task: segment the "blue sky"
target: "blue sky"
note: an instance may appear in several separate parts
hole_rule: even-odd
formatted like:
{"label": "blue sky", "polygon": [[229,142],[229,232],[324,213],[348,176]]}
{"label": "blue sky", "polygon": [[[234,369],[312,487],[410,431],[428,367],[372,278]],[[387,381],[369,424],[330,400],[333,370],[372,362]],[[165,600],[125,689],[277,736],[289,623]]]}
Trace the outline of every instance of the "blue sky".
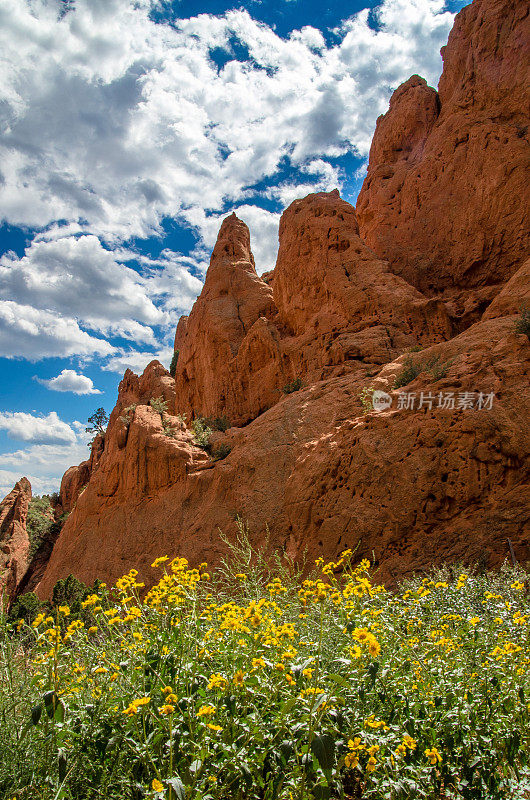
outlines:
{"label": "blue sky", "polygon": [[416,71],[436,86],[442,65],[439,51],[464,0],[330,0],[324,5],[313,0],[257,0],[236,4],[222,0],[74,0],[0,0],[0,291],[0,494],[7,492],[21,475],[29,476],[35,493],[57,489],[64,469],[88,456],[84,424],[97,405],[112,410],[119,380],[128,365],[138,372],[155,356],[168,366],[177,318],[188,311],[200,289],[221,219],[233,209],[249,225],[258,273],[274,267],[279,215],[291,201],[312,191],[338,189],[353,203],[361,186],[376,118],[387,109],[390,92]]}

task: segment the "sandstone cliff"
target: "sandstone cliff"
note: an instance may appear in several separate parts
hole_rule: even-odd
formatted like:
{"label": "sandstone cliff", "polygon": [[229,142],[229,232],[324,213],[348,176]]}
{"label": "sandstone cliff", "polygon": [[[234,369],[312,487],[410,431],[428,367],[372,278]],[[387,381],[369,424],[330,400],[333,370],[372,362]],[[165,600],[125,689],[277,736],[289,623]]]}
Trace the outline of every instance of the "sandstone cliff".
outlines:
{"label": "sandstone cliff", "polygon": [[[508,538],[521,562],[530,559],[530,453],[529,338],[516,324],[521,306],[528,301],[529,282],[524,85],[524,45],[529,9],[521,0],[476,0],[459,14],[444,54],[444,71],[437,92],[415,75],[394,93],[388,113],[377,122],[367,176],[356,210],[335,192],[315,194],[294,202],[281,216],[278,261],[272,274],[257,277],[247,227],[233,215],[223,221],[202,292],[189,316],[180,321],[174,342],[179,354],[174,382],[157,361],[140,376],[126,372],[101,450],[91,462],[88,485],[80,495],[77,489],[86,476],[78,471],[65,478],[64,502],[74,505],[37,590],[45,597],[59,578],[72,571],[88,584],[98,577],[111,581],[133,566],[151,579],[150,563],[157,555],[184,555],[192,561],[216,561],[226,548],[218,530],[235,536],[237,515],[247,522],[255,542],[262,541],[268,527],[270,548],[281,548],[297,558],[335,555],[346,546],[375,561],[381,578],[391,580],[440,562],[460,560],[498,567],[508,555]],[[217,461],[197,445],[181,414],[229,417],[233,427],[216,437],[227,457]],[[387,391],[392,405],[384,410],[365,413],[360,394],[376,389]],[[155,411],[148,402],[159,395],[167,401],[169,414]]]}
{"label": "sandstone cliff", "polygon": [[371,147],[368,173],[358,199],[357,210],[362,238],[381,257],[390,260],[392,270],[430,295],[445,289],[481,288],[476,300],[484,308],[493,295],[487,288],[504,282],[518,267],[530,247],[528,159],[528,43],[530,39],[529,5],[521,0],[476,0],[458,14],[447,45],[442,51],[444,67],[437,92],[416,75],[395,91],[387,113],[379,118]]}
{"label": "sandstone cliff", "polygon": [[25,477],[16,483],[14,488],[0,503],[0,598],[4,592],[9,596],[13,593],[27,566],[30,546],[29,538],[26,529],[26,521],[29,505],[32,495],[30,482]]}

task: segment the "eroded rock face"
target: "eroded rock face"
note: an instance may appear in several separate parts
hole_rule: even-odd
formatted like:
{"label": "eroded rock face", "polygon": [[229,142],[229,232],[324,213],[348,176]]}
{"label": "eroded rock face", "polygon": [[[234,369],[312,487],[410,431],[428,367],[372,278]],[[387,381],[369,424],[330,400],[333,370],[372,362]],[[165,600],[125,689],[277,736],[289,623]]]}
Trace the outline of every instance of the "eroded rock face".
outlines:
{"label": "eroded rock face", "polygon": [[87,485],[94,470],[96,468],[104,448],[104,438],[101,434],[95,437],[91,446],[89,459],[76,466],[70,467],[64,474],[61,481],[58,504],[55,509],[56,518],[65,513],[70,513],[76,502],[79,495]]}
{"label": "eroded rock face", "polygon": [[16,483],[13,489],[0,503],[0,598],[4,592],[9,598],[13,594],[27,567],[30,545],[29,539],[26,528],[26,522],[29,505],[32,495],[30,482],[25,477]]}
{"label": "eroded rock face", "polygon": [[[155,415],[143,407],[136,408],[134,436],[119,455],[110,449],[107,467],[103,459],[63,531],[38,592],[47,595],[58,578],[72,569],[86,583],[99,576],[111,581],[133,566],[149,581],[156,577],[149,565],[159,555],[182,555],[194,562],[215,563],[227,550],[217,530],[231,536],[237,533],[234,520],[238,514],[248,523],[255,543],[261,544],[268,526],[271,548],[286,549],[292,556],[335,558],[344,547],[357,548],[356,557],[375,558],[379,578],[388,582],[445,561],[480,562],[489,567],[499,566],[509,555],[507,539],[511,539],[518,561],[530,560],[529,406],[529,343],[527,337],[515,334],[513,315],[480,322],[449,342],[438,343],[413,356],[426,365],[435,355],[448,373],[437,380],[425,369],[404,391],[433,395],[433,409],[398,410],[398,391],[391,388],[405,356],[388,364],[374,377],[354,373],[317,382],[286,397],[244,428],[232,429],[224,436],[232,451],[224,460],[214,463],[190,444],[185,431],[175,443],[163,439]],[[468,410],[438,408],[437,397],[447,391],[494,395],[491,408]],[[359,396],[363,387],[370,385],[389,390],[394,402],[387,412],[364,414]],[[167,469],[179,449],[182,468]]]}
{"label": "eroded rock face", "polygon": [[458,14],[447,45],[442,51],[444,68],[437,93],[416,75],[396,90],[391,100],[389,111],[378,120],[371,148],[368,172],[356,205],[362,239],[381,257],[390,260],[392,270],[427,294],[458,287],[468,288],[500,284],[514,273],[529,251],[530,234],[527,210],[530,199],[528,175],[528,109],[527,86],[528,44],[530,33],[528,4],[522,0],[475,0]]}
{"label": "eroded rock face", "polygon": [[[259,378],[261,362],[268,361],[268,351],[271,345],[264,322],[275,314],[271,289],[257,275],[250,246],[250,238],[247,226],[232,213],[222,224],[212,256],[203,289],[186,321],[179,323],[175,344],[179,352],[175,379],[176,393],[175,412],[191,415],[221,416],[228,413],[234,423],[246,422],[250,416],[255,416],[268,405],[261,392],[263,383]],[[238,357],[244,339],[249,339],[239,360],[246,359],[249,350],[253,357],[252,370],[248,370],[246,391],[241,391]],[[268,390],[265,382],[265,395]]]}
{"label": "eroded rock face", "polygon": [[404,281],[391,272],[388,264],[375,257],[373,253],[360,239],[355,209],[340,197],[336,190],[330,193],[318,193],[294,202],[283,214],[280,223],[280,246],[274,276],[274,297],[281,320],[296,336],[310,332],[312,338],[339,331],[353,333],[380,325],[411,335],[416,341],[443,340],[452,334],[444,304],[428,300]]}
{"label": "eroded rock face", "polygon": [[316,193],[294,202],[282,215],[279,231],[280,247],[273,280],[267,283],[256,276],[247,227],[233,214],[223,222],[202,291],[189,316],[179,323],[174,347],[179,350],[176,378],[176,411],[190,415],[226,416],[236,425],[246,424],[280,399],[284,385],[298,377],[305,383],[332,376],[367,363],[384,364],[404,346],[443,340],[451,336],[451,324],[443,302],[429,299],[392,272],[359,238],[355,209],[336,192]]}

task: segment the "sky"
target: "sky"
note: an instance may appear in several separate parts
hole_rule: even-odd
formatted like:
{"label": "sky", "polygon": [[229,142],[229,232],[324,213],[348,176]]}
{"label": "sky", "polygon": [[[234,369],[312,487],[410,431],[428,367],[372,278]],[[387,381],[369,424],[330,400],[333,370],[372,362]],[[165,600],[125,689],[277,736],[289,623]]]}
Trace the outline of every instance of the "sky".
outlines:
{"label": "sky", "polygon": [[155,357],[169,367],[176,324],[199,294],[222,217],[234,211],[249,225],[258,274],[274,267],[280,213],[297,197],[338,187],[343,197],[354,204],[361,185],[377,116],[386,111],[392,90],[416,72],[436,87],[442,66],[439,51],[464,0],[255,0],[239,3],[226,0],[0,0],[0,498],[25,474],[37,494],[58,490],[64,470],[88,457],[86,420],[99,405],[110,412],[116,400],[118,383],[127,366],[139,372]]}

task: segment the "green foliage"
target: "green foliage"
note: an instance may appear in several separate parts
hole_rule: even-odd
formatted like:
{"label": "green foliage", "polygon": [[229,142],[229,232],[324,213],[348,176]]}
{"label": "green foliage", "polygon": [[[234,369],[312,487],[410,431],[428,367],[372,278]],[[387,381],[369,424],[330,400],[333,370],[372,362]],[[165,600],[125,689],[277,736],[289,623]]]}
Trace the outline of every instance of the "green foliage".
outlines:
{"label": "green foliage", "polygon": [[176,437],[176,431],[165,417],[169,403],[163,399],[163,396],[155,398],[151,398],[149,402],[152,409],[160,415],[163,430],[164,434],[171,438]]}
{"label": "green foliage", "polygon": [[192,428],[194,436],[194,443],[198,446],[208,451],[210,447],[210,438],[213,431],[208,425],[205,418],[201,417],[196,417],[192,422]]}
{"label": "green foliage", "polygon": [[169,371],[171,376],[175,377],[176,372],[176,368],[178,361],[179,354],[179,350],[175,350],[173,354],[171,362]]}
{"label": "green foliage", "polygon": [[530,340],[530,310],[523,306],[520,311],[520,315],[515,324],[515,329],[516,333],[526,335]]}
{"label": "green foliage", "polygon": [[213,431],[217,431],[224,432],[231,427],[231,423],[226,415],[215,417],[207,417],[203,418],[206,425]]}
{"label": "green foliage", "polygon": [[90,447],[97,436],[102,435],[104,437],[109,420],[109,418],[103,407],[99,407],[88,419],[88,424],[85,431],[94,435],[89,445]]}
{"label": "green foliage", "polygon": [[151,398],[149,402],[151,407],[155,412],[159,413],[161,417],[167,412],[168,406],[168,401],[164,400],[163,395],[155,398]]}
{"label": "green foliage", "polygon": [[[190,569],[185,559],[156,559],[162,579],[148,594],[134,569],[107,595],[102,585],[91,591],[70,577],[56,586],[54,612],[33,616],[32,599],[26,598],[28,617],[14,625],[0,617],[0,797],[39,800],[315,800],[525,800],[530,792],[530,603],[527,574],[520,568],[505,568],[499,573],[478,575],[448,568],[410,581],[391,592],[373,583],[365,561],[353,567],[349,550],[336,562],[301,571],[283,555],[268,556],[267,535],[256,552],[249,529],[240,520],[231,555],[210,575],[202,568]],[[76,603],[87,620],[72,618]]]}
{"label": "green foliage", "polygon": [[228,444],[222,443],[215,448],[212,453],[212,459],[215,461],[223,460],[225,458],[230,454],[231,448]]}
{"label": "green foliage", "polygon": [[137,404],[133,403],[123,409],[123,413],[119,419],[127,426],[129,426],[134,416],[134,414]]}
{"label": "green foliage", "polygon": [[58,580],[53,589],[52,598],[52,605],[56,607],[60,605],[66,605],[70,607],[70,611],[75,614],[80,611],[80,604],[85,598],[88,592],[87,586],[70,573],[65,579]]}
{"label": "green foliage", "polygon": [[454,360],[453,358],[445,362],[441,361],[439,356],[434,355],[424,363],[424,368],[431,376],[436,381],[445,378]]}
{"label": "green foliage", "polygon": [[299,390],[302,386],[302,381],[300,377],[297,377],[283,387],[283,393],[288,394],[293,393]]}
{"label": "green foliage", "polygon": [[54,523],[54,514],[50,499],[47,495],[39,496],[35,494],[30,501],[28,511],[26,526],[30,542],[30,558],[36,552],[42,541],[50,530]]}
{"label": "green foliage", "polygon": [[399,388],[407,385],[419,375],[422,369],[421,364],[415,363],[410,355],[404,359],[402,369],[396,375],[394,383],[394,388]]}
{"label": "green foliage", "polygon": [[24,593],[14,601],[9,610],[9,621],[14,622],[21,619],[30,626],[41,610],[43,604],[36,594],[32,592]]}
{"label": "green foliage", "polygon": [[176,438],[176,431],[174,427],[172,427],[168,420],[164,416],[162,419],[162,428],[165,435],[171,438]]}
{"label": "green foliage", "polygon": [[361,391],[359,397],[363,410],[364,414],[368,413],[374,410],[373,405],[372,399],[374,390],[373,386],[365,386]]}

